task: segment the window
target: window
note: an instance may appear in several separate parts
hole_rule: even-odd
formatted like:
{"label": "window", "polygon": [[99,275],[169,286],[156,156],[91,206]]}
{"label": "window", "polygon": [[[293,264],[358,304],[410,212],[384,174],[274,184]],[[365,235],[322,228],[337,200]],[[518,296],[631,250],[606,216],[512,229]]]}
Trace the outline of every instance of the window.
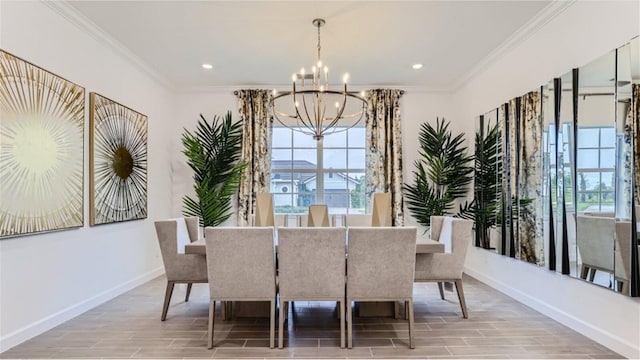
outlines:
{"label": "window", "polygon": [[[327,204],[331,214],[342,214],[365,213],[365,130],[363,126],[354,127],[349,130],[325,136],[322,142],[318,142],[311,136],[274,124],[272,135],[272,153],[270,187],[274,200],[274,212],[279,213],[306,213],[310,204]],[[285,186],[289,192],[281,191]]]}
{"label": "window", "polygon": [[577,211],[594,212],[614,212],[615,196],[614,186],[615,168],[615,151],[616,135],[614,127],[579,127],[578,132],[577,155]]}

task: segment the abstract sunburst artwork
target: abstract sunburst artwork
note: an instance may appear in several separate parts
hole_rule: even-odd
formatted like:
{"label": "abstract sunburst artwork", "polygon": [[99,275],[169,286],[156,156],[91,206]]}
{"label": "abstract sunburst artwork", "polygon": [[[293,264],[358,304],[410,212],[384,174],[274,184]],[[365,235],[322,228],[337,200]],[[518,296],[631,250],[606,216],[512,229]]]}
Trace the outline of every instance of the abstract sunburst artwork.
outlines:
{"label": "abstract sunburst artwork", "polygon": [[90,225],[96,225],[147,218],[147,117],[137,112],[98,94],[90,93],[90,119],[91,123],[90,140],[90,203]]}
{"label": "abstract sunburst artwork", "polygon": [[83,185],[84,119],[85,89],[0,49],[0,238],[61,229],[83,226]]}

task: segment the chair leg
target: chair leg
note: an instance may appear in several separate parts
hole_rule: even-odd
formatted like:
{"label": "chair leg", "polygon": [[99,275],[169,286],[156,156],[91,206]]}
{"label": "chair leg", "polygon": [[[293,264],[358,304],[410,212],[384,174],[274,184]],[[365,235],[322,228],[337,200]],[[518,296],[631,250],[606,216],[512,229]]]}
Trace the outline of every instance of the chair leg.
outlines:
{"label": "chair leg", "polygon": [[275,335],[275,299],[271,299],[270,304],[270,348],[274,349]]}
{"label": "chair leg", "polygon": [[280,307],[279,318],[278,339],[278,346],[281,350],[283,347],[283,339],[284,325],[283,327],[284,321],[284,310],[283,312],[285,302],[280,297]]}
{"label": "chair leg", "polygon": [[456,279],[455,282],[456,289],[461,307],[463,314],[463,318],[468,318],[468,314],[465,300],[464,295],[462,283],[462,279]]}
{"label": "chair leg", "polygon": [[215,300],[211,299],[210,302],[209,308],[208,329],[207,338],[208,336],[208,348],[211,349],[213,348],[214,330],[215,305]]}
{"label": "chair leg", "polygon": [[161,321],[165,321],[166,319],[167,313],[175,283],[174,281],[168,281],[167,284],[163,308],[161,316]]}
{"label": "chair leg", "polygon": [[441,298],[443,300],[445,299],[444,290],[444,283],[442,282],[437,282],[438,287]]}
{"label": "chair leg", "polygon": [[187,283],[187,287],[186,291],[185,302],[188,302],[189,298],[193,283]]}
{"label": "chair leg", "polygon": [[345,304],[346,306],[346,310],[347,332],[347,346],[350,350],[352,347],[352,335],[353,337],[352,330],[352,312],[351,301],[348,297]]}
{"label": "chair leg", "polygon": [[583,264],[581,266],[581,273],[580,277],[585,280],[587,279],[588,271],[589,273],[589,268]]}
{"label": "chair leg", "polygon": [[413,302],[411,298],[410,300],[406,301],[405,302],[405,307],[408,308],[408,313],[409,337],[409,346],[410,350],[415,348],[414,339],[414,317]]}
{"label": "chair leg", "polygon": [[345,348],[345,325],[344,321],[345,305],[345,301],[343,300],[339,302],[339,310],[340,330],[340,348]]}
{"label": "chair leg", "polygon": [[596,271],[595,267],[590,269],[589,280],[591,282],[593,282],[595,277]]}

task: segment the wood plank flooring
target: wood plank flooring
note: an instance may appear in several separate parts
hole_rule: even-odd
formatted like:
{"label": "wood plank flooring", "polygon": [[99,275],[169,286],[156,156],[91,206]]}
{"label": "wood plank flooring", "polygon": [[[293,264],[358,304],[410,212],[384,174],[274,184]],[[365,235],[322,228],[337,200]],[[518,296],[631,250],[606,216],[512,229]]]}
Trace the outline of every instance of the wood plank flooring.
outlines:
{"label": "wood plank flooring", "polygon": [[87,312],[45,333],[0,354],[0,358],[354,358],[496,358],[500,359],[541,358],[623,358],[614,352],[470,277],[464,278],[464,287],[470,318],[463,320],[455,292],[445,292],[447,300],[441,300],[435,283],[415,284],[415,350],[408,349],[408,329],[405,321],[388,318],[355,318],[354,323],[354,349],[339,349],[339,324],[334,312],[335,303],[311,302],[296,302],[289,315],[288,330],[285,334],[285,349],[268,349],[268,319],[237,319],[222,322],[218,308],[216,316],[215,348],[209,351],[206,339],[208,304],[208,289],[206,284],[194,284],[190,302],[184,302],[185,286],[176,286],[166,322],[159,321],[166,282],[164,277],[160,277]]}

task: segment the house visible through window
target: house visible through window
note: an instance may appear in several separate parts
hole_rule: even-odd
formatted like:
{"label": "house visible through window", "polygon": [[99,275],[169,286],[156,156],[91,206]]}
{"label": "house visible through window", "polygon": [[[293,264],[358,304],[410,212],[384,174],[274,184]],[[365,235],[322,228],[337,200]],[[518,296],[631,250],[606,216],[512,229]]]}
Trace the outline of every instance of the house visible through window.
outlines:
{"label": "house visible through window", "polygon": [[330,214],[365,213],[365,129],[362,125],[345,131],[328,135],[319,144],[313,137],[285,127],[274,125],[272,136],[272,152],[270,190],[273,194],[275,213],[307,213],[309,204],[328,204]]}

